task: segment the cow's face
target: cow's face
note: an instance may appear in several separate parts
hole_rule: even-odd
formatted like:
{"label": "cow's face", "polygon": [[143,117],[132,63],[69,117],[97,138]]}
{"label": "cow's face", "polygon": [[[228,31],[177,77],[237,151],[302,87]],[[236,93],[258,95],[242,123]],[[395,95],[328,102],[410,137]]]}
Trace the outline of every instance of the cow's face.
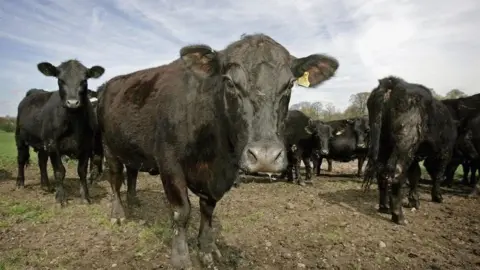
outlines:
{"label": "cow's face", "polygon": [[369,133],[370,130],[368,120],[364,118],[354,118],[356,119],[351,119],[347,120],[350,125],[351,125],[353,130],[356,137],[357,144],[356,146],[361,149],[365,149],[367,148]]}
{"label": "cow's face", "polygon": [[315,142],[313,154],[318,158],[325,156],[329,154],[329,142],[333,135],[333,130],[331,126],[319,120],[312,120],[310,119],[308,124],[305,128],[305,131],[310,134],[313,135]]}
{"label": "cow's face", "polygon": [[301,82],[302,86],[311,87],[316,86],[333,76],[339,65],[336,59],[323,55],[312,55],[302,58],[295,58],[281,45],[269,37],[264,35],[243,36],[239,41],[234,42],[221,52],[216,52],[206,45],[189,46],[182,48],[180,54],[186,66],[200,79],[210,78],[209,83],[204,83],[204,88],[208,86],[213,90],[221,111],[217,114],[226,116],[226,122],[225,129],[229,136],[230,142],[238,155],[240,168],[248,173],[259,172],[280,172],[286,167],[287,163],[285,148],[283,141],[284,123],[288,110],[288,106],[292,89],[297,79],[302,78]]}
{"label": "cow's face", "polygon": [[94,66],[90,68],[87,68],[77,60],[69,60],[64,62],[57,67],[53,66],[51,63],[45,62],[40,63],[36,66],[40,72],[46,76],[56,77],[58,81],[59,91],[64,106],[69,109],[76,109],[83,105],[83,104],[87,99],[87,93],[88,85],[87,80],[91,78],[99,78],[105,71],[103,67],[99,66]]}

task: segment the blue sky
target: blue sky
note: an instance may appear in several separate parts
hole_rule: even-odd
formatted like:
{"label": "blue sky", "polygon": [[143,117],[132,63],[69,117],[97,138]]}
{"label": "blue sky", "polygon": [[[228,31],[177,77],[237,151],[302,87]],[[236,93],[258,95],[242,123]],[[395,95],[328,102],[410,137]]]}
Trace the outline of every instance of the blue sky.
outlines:
{"label": "blue sky", "polygon": [[67,59],[76,58],[87,66],[102,65],[107,70],[100,79],[89,81],[89,88],[94,89],[104,81],[117,75],[170,62],[177,57],[182,46],[194,43],[205,43],[216,49],[221,49],[244,33],[265,33],[277,40],[298,57],[316,53],[326,53],[334,56],[341,62],[336,77],[316,89],[295,88],[291,104],[303,101],[315,101],[332,102],[337,108],[344,109],[347,105],[351,94],[370,90],[376,86],[378,78],[391,74],[397,75],[409,81],[422,83],[443,95],[452,88],[458,88],[469,94],[477,93],[480,68],[480,38],[477,30],[480,25],[480,0],[448,0],[296,0],[241,0],[186,0],[182,1],[162,0],[0,0],[0,115],[8,114],[15,115],[18,103],[29,88],[55,89],[57,85],[54,79],[43,76],[36,68],[37,62],[48,61],[56,65]]}

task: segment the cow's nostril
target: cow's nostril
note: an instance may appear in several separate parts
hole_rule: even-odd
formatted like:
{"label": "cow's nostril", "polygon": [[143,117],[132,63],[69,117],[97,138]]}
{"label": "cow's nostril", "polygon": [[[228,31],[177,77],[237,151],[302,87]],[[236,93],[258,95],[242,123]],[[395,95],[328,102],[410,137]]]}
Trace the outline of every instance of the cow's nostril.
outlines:
{"label": "cow's nostril", "polygon": [[257,161],[257,157],[254,152],[255,151],[253,151],[250,149],[248,149],[247,154],[249,159],[254,162]]}
{"label": "cow's nostril", "polygon": [[283,152],[283,150],[280,150],[276,156],[275,157],[274,161],[277,161],[281,156]]}

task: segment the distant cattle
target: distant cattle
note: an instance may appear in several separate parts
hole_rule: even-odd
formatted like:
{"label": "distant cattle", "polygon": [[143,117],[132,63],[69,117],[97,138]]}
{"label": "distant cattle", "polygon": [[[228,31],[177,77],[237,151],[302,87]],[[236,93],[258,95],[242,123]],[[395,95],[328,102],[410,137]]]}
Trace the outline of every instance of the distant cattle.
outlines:
{"label": "distant cattle", "polygon": [[358,159],[358,166],[357,175],[361,177],[363,165],[367,155],[368,149],[368,145],[369,127],[368,118],[366,117],[358,117],[347,119],[329,121],[325,123],[331,126],[333,131],[333,136],[330,140],[329,147],[329,153],[327,154],[316,155],[314,158],[314,167],[316,170],[316,175],[320,176],[320,170],[323,158],[326,158],[328,163],[328,167],[327,171],[332,171],[332,160],[340,162],[349,162],[355,159]]}
{"label": "distant cattle", "polygon": [[39,71],[45,75],[57,78],[59,87],[58,91],[49,92],[41,89],[30,89],[18,107],[17,122],[15,136],[18,154],[18,170],[17,187],[24,187],[24,169],[29,160],[29,147],[33,148],[38,154],[38,159],[41,175],[41,185],[50,189],[46,167],[49,156],[54,172],[57,185],[56,190],[56,200],[63,206],[66,202],[66,195],[63,184],[65,176],[65,169],[60,156],[65,155],[78,159],[78,172],[80,179],[80,193],[84,202],[90,203],[86,180],[88,160],[93,150],[93,138],[96,127],[92,106],[88,96],[88,85],[87,80],[91,78],[99,78],[104,72],[104,68],[100,66],[95,66],[87,68],[77,60],[68,60],[56,67],[48,62],[42,62],[37,65]]}
{"label": "distant cattle", "polygon": [[[477,191],[477,183],[478,179],[476,176],[476,172],[480,166],[480,113],[475,116],[464,119],[464,125],[459,130],[459,132],[454,153],[450,165],[447,169],[446,176],[447,181],[452,180],[456,169],[460,163],[464,162],[464,176],[463,183],[471,186],[472,190],[471,195],[476,195]],[[470,180],[467,179],[469,169],[471,169],[471,176]]]}
{"label": "distant cattle", "polygon": [[212,232],[212,217],[216,204],[232,186],[238,175],[238,168],[248,173],[261,172],[280,172],[287,166],[287,160],[283,143],[284,121],[287,114],[291,92],[295,82],[306,87],[314,87],[333,76],[339,65],[336,59],[325,55],[317,54],[301,58],[292,57],[284,47],[268,36],[259,34],[245,36],[218,52],[207,45],[184,46],[180,51],[180,58],[168,64],[112,78],[103,86],[104,92],[100,95],[98,112],[106,159],[109,169],[109,180],[114,193],[111,216],[113,222],[121,221],[126,217],[120,193],[123,177],[123,164],[127,171],[127,201],[136,202],[136,179],[138,171],[148,171],[152,174],[160,174],[166,196],[171,207],[174,229],[171,258],[174,268],[185,268],[191,265],[187,243],[187,225],[190,215],[190,203],[187,188],[200,197],[201,222],[198,239],[201,259],[204,264],[213,265],[212,254],[220,256]]}
{"label": "distant cattle", "polygon": [[[441,102],[434,98],[429,89],[422,85],[407,82],[397,77],[390,76],[379,80],[379,84],[372,92],[367,102],[371,130],[369,159],[365,175],[366,187],[375,176],[376,176],[379,190],[379,212],[392,212],[392,221],[399,224],[405,224],[402,208],[402,187],[407,178],[410,184],[409,201],[409,207],[419,208],[419,200],[417,186],[421,173],[418,161],[425,160],[424,165],[433,182],[431,194],[434,202],[442,203],[442,197],[440,193],[440,182],[443,177],[447,165],[451,158],[457,133],[457,127],[446,106]],[[391,209],[387,207],[387,191],[390,198]]]}
{"label": "distant cattle", "polygon": [[[458,125],[460,129],[464,129],[467,125],[467,122],[473,118],[480,113],[480,94],[475,94],[471,96],[453,99],[446,99],[442,100],[449,110],[454,120],[458,121]],[[461,163],[463,168],[464,173],[462,182],[465,184],[468,182],[467,178],[469,173],[472,168],[473,172],[473,175],[475,175],[476,168],[470,166],[471,161],[461,154],[457,153],[453,158],[447,169],[447,173],[445,176],[445,180],[442,184],[449,186],[452,186],[454,173],[458,167]]]}
{"label": "distant cattle", "polygon": [[303,186],[305,183],[299,173],[301,160],[305,164],[306,176],[305,175],[306,180],[311,180],[311,169],[310,162],[312,154],[321,155],[328,155],[329,151],[329,140],[332,136],[332,128],[319,120],[314,120],[305,115],[304,113],[298,110],[290,110],[287,115],[286,122],[286,130],[285,135],[287,154],[288,164],[287,169],[283,175],[288,174],[288,180],[293,182],[293,171],[295,171],[296,178],[299,184]]}

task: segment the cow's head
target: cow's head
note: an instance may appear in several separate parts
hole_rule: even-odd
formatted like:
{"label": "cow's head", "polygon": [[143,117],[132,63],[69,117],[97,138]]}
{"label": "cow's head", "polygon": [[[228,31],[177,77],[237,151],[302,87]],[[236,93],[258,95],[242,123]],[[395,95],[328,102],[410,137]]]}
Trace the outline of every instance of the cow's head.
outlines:
{"label": "cow's head", "polygon": [[333,76],[339,65],[338,61],[334,58],[326,55],[316,54],[301,58],[294,57],[281,45],[271,38],[265,35],[245,35],[239,40],[229,45],[223,51],[216,51],[206,45],[187,46],[181,49],[180,56],[187,69],[191,71],[202,83],[204,91],[214,91],[213,95],[217,98],[218,115],[225,116],[225,130],[228,134],[232,147],[239,156],[239,164],[241,169],[247,172],[280,172],[285,168],[287,163],[285,149],[283,142],[284,124],[288,109],[292,88],[298,79],[300,84],[306,87],[314,87]]}
{"label": "cow's head", "polygon": [[50,63],[46,62],[39,63],[37,67],[40,72],[46,76],[49,76],[57,78],[58,82],[60,96],[66,108],[73,109],[79,108],[87,99],[87,95],[88,85],[87,80],[91,78],[98,78],[103,75],[105,69],[100,66],[94,66],[90,68],[86,68],[83,64],[76,60],[68,60],[56,67]]}
{"label": "cow's head", "polygon": [[314,149],[314,155],[318,158],[322,156],[325,156],[329,154],[329,142],[333,135],[333,130],[331,126],[327,124],[320,120],[315,120],[309,119],[308,125],[305,127],[305,131],[309,134],[313,135],[314,141],[315,142]]}
{"label": "cow's head", "polygon": [[361,149],[366,149],[367,147],[370,128],[369,127],[368,119],[367,119],[363,117],[359,118],[349,119],[348,118],[347,123],[350,124],[353,130],[356,137],[357,144],[356,146]]}

